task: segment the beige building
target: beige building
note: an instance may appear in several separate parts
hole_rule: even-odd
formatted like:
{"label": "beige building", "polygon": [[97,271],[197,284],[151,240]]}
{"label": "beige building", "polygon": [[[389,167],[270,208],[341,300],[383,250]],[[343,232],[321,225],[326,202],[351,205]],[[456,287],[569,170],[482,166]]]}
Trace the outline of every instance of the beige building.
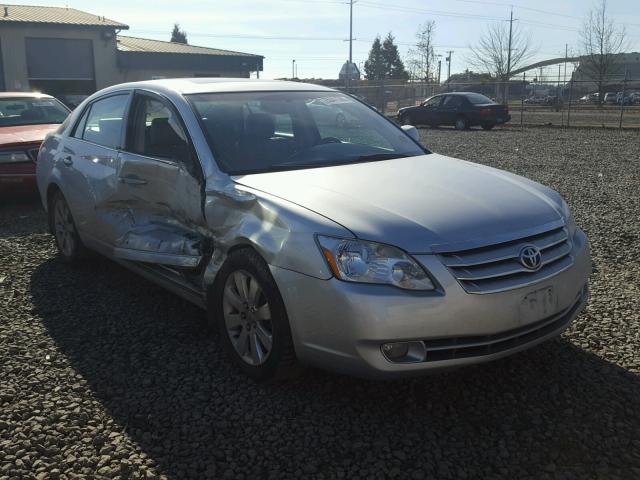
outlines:
{"label": "beige building", "polygon": [[14,5],[0,5],[0,91],[41,91],[65,98],[87,95],[107,86],[127,81],[145,80],[154,78],[216,76],[248,78],[252,72],[262,72],[264,56],[120,35],[129,26],[118,22],[72,8]]}

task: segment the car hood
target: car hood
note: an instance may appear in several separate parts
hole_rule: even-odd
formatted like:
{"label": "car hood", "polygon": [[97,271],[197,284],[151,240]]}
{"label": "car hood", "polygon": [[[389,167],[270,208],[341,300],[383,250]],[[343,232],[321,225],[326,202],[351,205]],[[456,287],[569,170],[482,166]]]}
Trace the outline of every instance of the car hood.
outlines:
{"label": "car hood", "polygon": [[238,184],[271,194],[307,208],[335,221],[361,238],[395,245],[411,253],[425,253],[461,250],[496,243],[534,234],[563,224],[561,197],[552,190],[524,178],[496,169],[435,154],[390,160],[320,168],[256,174],[234,177]]}
{"label": "car hood", "polygon": [[42,142],[47,134],[55,130],[60,125],[56,124],[39,124],[37,125],[9,126],[5,127],[0,127],[0,145],[3,146]]}

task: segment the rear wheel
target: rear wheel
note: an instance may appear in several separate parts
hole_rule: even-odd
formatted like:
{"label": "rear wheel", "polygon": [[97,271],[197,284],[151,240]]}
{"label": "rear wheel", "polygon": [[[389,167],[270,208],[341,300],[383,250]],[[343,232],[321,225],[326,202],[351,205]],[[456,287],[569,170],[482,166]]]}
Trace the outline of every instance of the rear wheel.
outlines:
{"label": "rear wheel", "polygon": [[485,130],[490,130],[494,128],[495,124],[484,124],[480,126],[482,127],[481,128]]}
{"label": "rear wheel", "polygon": [[56,242],[57,249],[62,260],[68,263],[76,262],[86,257],[87,251],[82,242],[77,232],[73,218],[65,198],[60,191],[56,191],[52,196],[49,202],[48,209],[50,226]]}
{"label": "rear wheel", "polygon": [[264,260],[252,249],[243,249],[230,254],[219,273],[209,306],[222,339],[225,349],[236,366],[247,375],[258,381],[278,380],[291,377],[299,372],[285,306],[274,280]]}
{"label": "rear wheel", "polygon": [[469,127],[469,123],[465,116],[460,116],[456,118],[454,125],[457,130],[465,130]]}

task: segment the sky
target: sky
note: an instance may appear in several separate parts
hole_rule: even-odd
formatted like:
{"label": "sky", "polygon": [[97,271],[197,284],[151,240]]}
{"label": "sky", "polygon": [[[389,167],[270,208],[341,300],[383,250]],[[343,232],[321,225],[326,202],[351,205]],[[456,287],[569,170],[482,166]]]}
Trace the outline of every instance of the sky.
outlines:
{"label": "sky", "polygon": [[[177,21],[186,32],[190,44],[240,51],[265,56],[262,78],[290,77],[295,58],[298,78],[337,78],[340,67],[348,59],[349,15],[348,0],[125,0],[85,1],[69,0],[65,3],[47,0],[25,1],[13,0],[12,3],[73,7],[128,24],[131,29],[123,34],[168,41],[173,24]],[[586,12],[593,4],[591,0],[493,0],[356,0],[353,9],[353,59],[356,64],[365,61],[373,38],[392,32],[404,57],[415,42],[415,34],[420,24],[432,20],[436,22],[436,54],[442,54],[442,79],[446,78],[445,55],[452,50],[451,73],[461,72],[469,67],[470,49],[492,22],[506,22],[512,4],[517,26],[531,38],[536,54],[532,62],[565,55],[565,44],[570,52],[579,50],[579,30]],[[626,29],[629,51],[640,51],[640,0],[608,0],[608,9],[612,19]]]}

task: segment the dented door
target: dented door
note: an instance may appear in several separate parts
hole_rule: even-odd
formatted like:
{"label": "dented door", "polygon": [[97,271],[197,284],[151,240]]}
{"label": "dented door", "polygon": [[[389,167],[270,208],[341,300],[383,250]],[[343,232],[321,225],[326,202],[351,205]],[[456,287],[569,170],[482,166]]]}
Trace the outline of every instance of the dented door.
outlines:
{"label": "dented door", "polygon": [[204,224],[202,175],[195,154],[180,118],[169,102],[158,96],[144,92],[136,92],[128,120],[126,147],[119,153],[116,191],[110,212],[104,212],[106,222],[114,224],[113,251],[115,257],[126,260],[185,268],[196,268],[201,264],[205,251],[205,240],[200,232]]}

